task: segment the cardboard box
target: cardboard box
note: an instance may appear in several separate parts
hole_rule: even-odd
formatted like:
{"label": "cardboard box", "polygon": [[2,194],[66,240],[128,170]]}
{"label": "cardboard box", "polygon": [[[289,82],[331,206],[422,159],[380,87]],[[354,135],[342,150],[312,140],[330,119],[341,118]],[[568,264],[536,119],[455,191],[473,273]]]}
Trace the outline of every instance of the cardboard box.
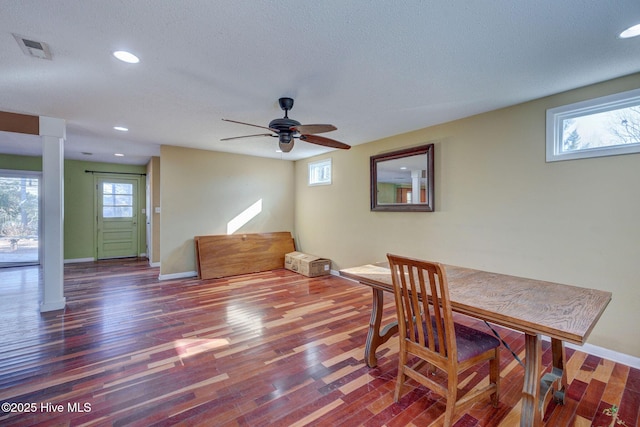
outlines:
{"label": "cardboard box", "polygon": [[285,254],[285,268],[289,270],[294,271],[309,277],[321,276],[330,274],[330,268],[331,262],[330,260],[307,254],[300,252],[293,252]]}

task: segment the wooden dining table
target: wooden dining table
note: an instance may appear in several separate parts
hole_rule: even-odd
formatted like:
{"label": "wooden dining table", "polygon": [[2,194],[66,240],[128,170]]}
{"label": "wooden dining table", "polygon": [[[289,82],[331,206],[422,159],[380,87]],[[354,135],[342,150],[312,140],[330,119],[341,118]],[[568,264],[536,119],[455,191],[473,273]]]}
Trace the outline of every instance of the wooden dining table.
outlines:
{"label": "wooden dining table", "polygon": [[[541,427],[545,408],[552,398],[560,403],[564,403],[567,380],[564,342],[583,345],[613,296],[610,292],[454,266],[445,265],[449,288],[451,304],[454,311],[525,333],[525,368],[520,427]],[[369,264],[340,270],[341,275],[371,287],[373,296],[372,313],[365,348],[365,361],[370,368],[377,365],[376,353],[377,348],[391,338],[398,330],[397,321],[381,327],[385,291],[394,294],[390,270],[386,264]],[[551,339],[552,359],[552,370],[542,377],[542,349],[541,340],[544,335]]]}

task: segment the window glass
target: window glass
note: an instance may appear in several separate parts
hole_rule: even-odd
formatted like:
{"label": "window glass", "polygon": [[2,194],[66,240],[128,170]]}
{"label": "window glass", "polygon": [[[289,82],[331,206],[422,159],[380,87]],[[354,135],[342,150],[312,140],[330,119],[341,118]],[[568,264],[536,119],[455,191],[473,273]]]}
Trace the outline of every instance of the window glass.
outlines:
{"label": "window glass", "polygon": [[133,185],[125,183],[103,183],[103,218],[129,218],[133,217]]}
{"label": "window glass", "polygon": [[568,105],[547,110],[547,161],[569,160],[579,158],[605,156],[634,153],[640,152],[640,89]]}
{"label": "window glass", "polygon": [[309,163],[309,172],[308,185],[326,185],[331,184],[332,180],[332,164],[331,159],[325,159],[325,160],[314,162]]}

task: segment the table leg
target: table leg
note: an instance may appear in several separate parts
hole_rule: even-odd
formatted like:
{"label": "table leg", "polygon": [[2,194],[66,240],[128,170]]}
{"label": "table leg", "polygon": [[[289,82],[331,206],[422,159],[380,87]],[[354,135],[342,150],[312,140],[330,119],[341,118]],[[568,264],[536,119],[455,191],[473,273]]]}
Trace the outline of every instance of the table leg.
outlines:
{"label": "table leg", "polygon": [[378,347],[383,344],[398,331],[398,327],[397,322],[393,322],[385,326],[381,332],[380,328],[382,320],[383,307],[384,303],[383,292],[384,291],[374,288],[372,290],[372,312],[370,320],[368,333],[365,348],[365,353],[364,357],[367,365],[372,368],[377,366],[377,359],[375,354]]}
{"label": "table leg", "polygon": [[523,398],[520,427],[541,426],[545,410],[552,397],[559,403],[564,404],[565,394],[567,387],[567,378],[565,368],[566,355],[563,341],[556,339],[551,339],[552,351],[552,371],[546,374],[539,380],[542,368],[541,359],[542,354],[540,336],[525,334],[525,349],[526,355],[525,374],[523,390]]}
{"label": "table leg", "polygon": [[567,378],[565,368],[565,361],[566,359],[563,341],[552,338],[551,342],[552,348],[552,371],[544,375],[541,381],[541,411],[545,410],[552,397],[560,404],[564,404],[565,400],[565,392],[567,388]]}
{"label": "table leg", "polygon": [[539,403],[540,391],[541,355],[541,343],[539,334],[534,335],[525,334],[525,365],[524,382],[522,396],[522,405],[520,427],[538,427],[542,425],[542,416]]}

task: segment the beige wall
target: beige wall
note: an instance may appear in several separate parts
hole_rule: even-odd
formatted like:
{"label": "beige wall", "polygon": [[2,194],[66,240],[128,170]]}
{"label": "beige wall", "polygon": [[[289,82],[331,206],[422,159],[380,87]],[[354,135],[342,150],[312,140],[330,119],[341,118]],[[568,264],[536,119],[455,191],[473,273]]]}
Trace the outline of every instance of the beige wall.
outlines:
{"label": "beige wall", "polygon": [[149,251],[148,255],[150,264],[153,265],[160,263],[160,213],[155,210],[160,207],[160,157],[152,157],[147,166],[147,194],[150,204],[150,212],[147,213],[147,220],[150,222]]}
{"label": "beige wall", "polygon": [[256,202],[262,199],[262,212],[236,232],[241,233],[288,231],[293,232],[294,217],[294,167],[293,162],[287,161],[167,146],[162,146],[161,151],[160,170],[161,233],[160,238],[161,264],[161,275],[175,274],[196,271],[193,236],[226,234],[228,222]]}
{"label": "beige wall", "polygon": [[[296,162],[295,230],[300,250],[333,259],[332,268],[337,269],[384,260],[387,251],[451,264],[611,291],[614,298],[589,338],[590,343],[640,358],[640,338],[636,329],[640,322],[640,154],[550,163],[545,163],[545,110],[549,108],[640,87],[640,73],[631,76],[484,114],[353,147],[349,150]],[[369,157],[386,151],[435,142],[435,213],[370,212],[369,207]],[[333,157],[333,185],[307,187],[307,162],[326,157]]]}

